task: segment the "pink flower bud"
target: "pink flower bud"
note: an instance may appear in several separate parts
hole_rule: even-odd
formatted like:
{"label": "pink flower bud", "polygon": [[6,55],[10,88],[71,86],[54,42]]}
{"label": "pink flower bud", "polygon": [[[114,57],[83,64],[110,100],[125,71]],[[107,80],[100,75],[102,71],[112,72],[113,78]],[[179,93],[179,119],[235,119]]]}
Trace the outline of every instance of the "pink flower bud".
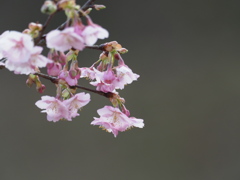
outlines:
{"label": "pink flower bud", "polygon": [[49,15],[54,13],[54,11],[55,13],[57,9],[57,5],[52,1],[48,0],[46,1],[45,1],[41,8],[41,12],[45,14],[49,14]]}
{"label": "pink flower bud", "polygon": [[106,8],[106,6],[102,5],[96,5],[98,4],[94,5],[94,8],[97,10],[101,10]]}
{"label": "pink flower bud", "polygon": [[47,71],[50,76],[58,76],[60,72],[62,69],[62,65],[59,63],[54,63],[56,62],[52,63],[51,63],[47,65]]}
{"label": "pink flower bud", "polygon": [[36,87],[36,88],[39,93],[43,93],[46,88],[45,85],[41,84],[41,85]]}

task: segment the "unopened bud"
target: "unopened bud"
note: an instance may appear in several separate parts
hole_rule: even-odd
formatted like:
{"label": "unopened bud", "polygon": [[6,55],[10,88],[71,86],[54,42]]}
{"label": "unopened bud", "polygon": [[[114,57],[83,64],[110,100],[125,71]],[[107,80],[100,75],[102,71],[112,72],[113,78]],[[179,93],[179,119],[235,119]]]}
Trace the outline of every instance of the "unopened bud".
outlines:
{"label": "unopened bud", "polygon": [[25,29],[22,33],[26,34],[30,34],[31,32],[31,30],[29,29]]}
{"label": "unopened bud", "polygon": [[58,7],[65,10],[66,9],[71,9],[75,7],[76,5],[76,4],[75,0],[62,0],[58,2]]}
{"label": "unopened bud", "polygon": [[101,10],[106,8],[106,6],[102,5],[94,5],[94,8],[97,10]]}
{"label": "unopened bud", "polygon": [[38,24],[31,22],[31,24],[30,22],[28,26],[30,30],[35,30],[37,25]]}
{"label": "unopened bud", "polygon": [[41,86],[37,86],[36,88],[39,93],[43,93],[46,88],[45,85],[41,84]]}
{"label": "unopened bud", "polygon": [[104,49],[106,50],[104,51],[112,52],[110,51],[121,49],[122,48],[121,43],[120,45],[117,41],[113,41],[111,42],[105,43]]}
{"label": "unopened bud", "polygon": [[125,48],[121,48],[117,50],[120,54],[124,54],[128,52],[129,51]]}
{"label": "unopened bud", "polygon": [[86,15],[90,14],[90,13],[92,10],[92,8],[88,8],[85,12]]}
{"label": "unopened bud", "polygon": [[37,30],[38,31],[42,30],[42,24],[35,23],[31,22],[31,24],[30,22],[28,26],[30,30],[35,31]]}
{"label": "unopened bud", "polygon": [[114,48],[120,47],[118,46],[120,45],[121,47],[120,43],[119,45],[117,41],[111,41],[113,42],[109,42],[109,46],[110,45]]}
{"label": "unopened bud", "polygon": [[46,1],[45,1],[41,8],[41,12],[45,14],[49,14],[49,15],[54,13],[54,11],[55,13],[57,9],[57,5],[52,1],[48,0]]}

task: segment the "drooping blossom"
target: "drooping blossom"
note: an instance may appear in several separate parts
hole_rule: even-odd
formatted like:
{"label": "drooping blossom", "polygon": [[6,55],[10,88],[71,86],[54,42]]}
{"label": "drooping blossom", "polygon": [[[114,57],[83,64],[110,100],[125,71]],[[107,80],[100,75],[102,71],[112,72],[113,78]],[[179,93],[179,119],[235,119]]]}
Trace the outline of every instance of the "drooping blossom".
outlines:
{"label": "drooping blossom", "polygon": [[62,65],[58,62],[55,62],[47,64],[47,73],[51,76],[58,76],[59,74],[62,69]]}
{"label": "drooping blossom", "polygon": [[5,67],[11,71],[13,71],[17,74],[27,74],[34,73],[36,68],[41,67],[45,67],[48,62],[50,62],[51,61],[41,55],[42,47],[34,47],[34,45],[30,36],[16,31],[6,31],[1,35],[0,40],[0,53],[7,59],[5,65]]}
{"label": "drooping blossom", "polygon": [[139,75],[132,72],[132,70],[126,65],[121,65],[117,67],[116,68],[116,75],[117,77],[115,82],[117,90],[118,89],[123,89],[125,85],[130,84],[134,81],[138,79],[139,77]]}
{"label": "drooping blossom", "polygon": [[84,29],[81,34],[84,39],[84,43],[85,41],[86,45],[89,45],[90,46],[95,44],[99,38],[100,39],[108,38],[109,34],[107,30],[96,24],[95,24],[90,20],[88,20],[88,25]]}
{"label": "drooping blossom", "polygon": [[43,48],[38,46],[35,46],[32,50],[31,56],[30,56],[28,61],[26,62],[17,63],[8,59],[7,58],[6,65],[6,69],[7,67],[10,71],[14,71],[16,75],[17,74],[24,74],[29,75],[27,74],[34,73],[36,69],[37,68],[46,67],[47,64],[53,61],[51,61],[51,60],[40,54],[42,53]]}
{"label": "drooping blossom", "polygon": [[25,34],[15,31],[5,31],[0,37],[0,51],[4,57],[5,57],[10,61],[16,64],[19,63],[19,64],[24,63],[29,61],[30,56],[31,56],[34,45],[32,39],[30,35]]}
{"label": "drooping blossom", "polygon": [[78,111],[81,108],[90,102],[90,94],[83,93],[80,93],[76,94],[72,97],[71,98],[66,100],[63,102],[68,109],[70,118],[75,118],[73,117],[79,116]]}
{"label": "drooping blossom", "polygon": [[34,66],[36,67],[43,68],[41,67],[46,67],[47,64],[52,62],[53,61],[49,59],[42,55],[41,54],[41,53],[43,49],[43,48],[39,46],[35,46],[32,51],[31,54],[29,61],[30,64],[34,67]]}
{"label": "drooping blossom", "polygon": [[83,78],[87,78],[88,79],[93,80],[97,77],[95,77],[96,72],[93,70],[96,68],[91,68],[83,67],[78,69],[81,71],[81,76],[79,77]]}
{"label": "drooping blossom", "polygon": [[48,33],[46,37],[47,47],[49,48],[53,48],[56,50],[61,51],[63,52],[72,48],[74,48],[78,50],[82,50],[84,47],[84,39],[76,33],[75,34],[74,27],[68,27],[61,31],[59,30],[53,30]]}
{"label": "drooping blossom", "polygon": [[58,99],[54,97],[47,96],[43,96],[42,95],[41,100],[37,101],[35,104],[38,108],[43,109],[45,109],[40,112],[47,113],[47,120],[50,121],[56,122],[60,120],[61,119],[65,119],[70,121],[71,120],[69,116],[69,112],[68,108],[63,102]]}
{"label": "drooping blossom", "polygon": [[134,127],[143,128],[144,126],[143,120],[142,119],[138,119],[134,117],[129,117],[125,114],[121,112],[118,108],[116,108],[109,106],[105,106],[97,111],[100,116],[100,118],[98,118],[94,117],[94,121],[91,122],[92,125],[99,125],[105,129],[106,129],[106,131],[113,133],[113,134],[115,137],[117,136],[119,131],[122,132],[128,129],[129,128]]}
{"label": "drooping blossom", "polygon": [[36,68],[42,67],[46,67],[47,63],[51,62],[49,59],[41,55],[41,53],[43,49],[42,47],[34,46],[32,39],[29,35],[25,34],[15,31],[6,31],[1,35],[0,40],[0,53],[7,59],[5,65],[5,67],[11,71],[13,71],[17,74],[25,74],[27,75],[31,73],[34,73]]}
{"label": "drooping blossom", "polygon": [[58,77],[61,79],[66,81],[68,85],[73,86],[77,85],[78,83],[78,78],[79,80],[80,76],[74,76],[76,77],[71,76],[70,72],[65,70],[62,70],[59,75]]}
{"label": "drooping blossom", "polygon": [[95,77],[96,77],[96,81],[92,82],[89,83],[93,85],[94,86],[96,86],[96,88],[98,91],[107,92],[113,92],[115,89],[115,79],[116,79],[115,75],[112,70],[108,70],[103,72],[101,72],[96,69],[93,70],[96,72]]}

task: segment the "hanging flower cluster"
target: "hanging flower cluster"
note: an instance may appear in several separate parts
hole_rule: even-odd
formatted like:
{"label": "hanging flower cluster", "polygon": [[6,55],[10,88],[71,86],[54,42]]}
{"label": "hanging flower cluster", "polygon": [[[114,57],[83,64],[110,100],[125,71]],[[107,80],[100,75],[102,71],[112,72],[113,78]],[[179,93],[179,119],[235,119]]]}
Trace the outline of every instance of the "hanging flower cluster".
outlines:
{"label": "hanging flower cluster", "polygon": [[[40,100],[35,103],[38,108],[42,109],[42,112],[47,114],[47,120],[55,122],[62,120],[72,121],[72,119],[79,115],[78,111],[90,102],[90,94],[82,92],[77,93],[77,89],[81,89],[102,95],[108,98],[113,106],[106,106],[98,110],[99,118],[95,117],[91,124],[98,125],[107,131],[112,133],[116,137],[119,131],[122,132],[133,127],[143,128],[144,124],[142,119],[138,119],[134,117],[130,117],[130,111],[124,106],[125,101],[117,92],[118,89],[124,89],[125,85],[130,84],[138,79],[139,75],[134,73],[125,63],[120,54],[127,53],[127,49],[123,48],[118,42],[114,41],[99,45],[95,45],[98,39],[103,39],[108,38],[109,34],[107,30],[96,24],[92,21],[89,14],[93,7],[97,10],[104,9],[106,6],[94,4],[94,1],[89,0],[82,6],[76,4],[75,0],[49,0],[44,2],[41,11],[49,16],[45,24],[34,23],[30,23],[28,28],[22,32],[12,31],[6,31],[1,34],[0,39],[0,68],[4,67],[16,74],[24,74],[29,76],[27,80],[27,85],[31,87],[35,83],[38,93],[43,93],[46,87],[41,81],[40,78],[48,79],[56,85],[56,97],[44,95]],[[98,60],[89,67],[79,67],[77,58],[79,53],[87,48],[94,49],[102,51]],[[67,18],[66,22],[57,28],[45,34],[43,34],[50,21],[53,16],[60,11],[64,11]],[[90,81],[90,85],[94,86],[96,90],[80,86],[78,82],[80,78],[84,78]],[[46,57],[41,54],[45,47],[49,49],[48,55]],[[47,68],[47,74],[41,73],[40,68]],[[82,23],[82,18],[86,18],[86,24]]]}

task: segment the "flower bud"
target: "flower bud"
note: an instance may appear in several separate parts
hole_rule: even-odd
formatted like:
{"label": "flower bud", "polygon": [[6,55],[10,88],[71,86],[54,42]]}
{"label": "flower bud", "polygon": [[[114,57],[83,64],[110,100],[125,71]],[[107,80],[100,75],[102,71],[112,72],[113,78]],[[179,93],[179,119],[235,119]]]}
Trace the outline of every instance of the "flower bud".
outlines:
{"label": "flower bud", "polygon": [[59,63],[50,63],[52,64],[48,64],[47,67],[47,73],[51,76],[58,76],[60,72],[62,69],[62,65]]}
{"label": "flower bud", "polygon": [[37,25],[38,24],[31,22],[31,24],[30,22],[28,26],[30,30],[35,30]]}
{"label": "flower bud", "polygon": [[42,30],[42,24],[35,23],[31,22],[30,24],[29,22],[28,28],[33,31],[38,31]]}
{"label": "flower bud", "polygon": [[58,2],[58,7],[64,10],[69,9],[76,9],[79,7],[77,6],[76,8],[76,4],[75,0],[62,0]]}
{"label": "flower bud", "polygon": [[119,44],[118,43],[117,41],[113,41],[111,42],[105,43],[104,49],[106,50],[104,51],[112,52],[114,50],[118,50],[122,48],[123,47]]}
{"label": "flower bud", "polygon": [[55,13],[57,10],[57,5],[52,1],[48,0],[46,1],[45,1],[41,8],[41,12],[45,14],[50,14],[48,15]]}
{"label": "flower bud", "polygon": [[106,8],[106,6],[102,5],[94,5],[94,8],[97,10],[101,10]]}
{"label": "flower bud", "polygon": [[26,29],[21,33],[26,34],[30,34],[31,32],[31,30],[30,29]]}
{"label": "flower bud", "polygon": [[36,88],[39,93],[43,93],[46,88],[45,85],[41,84],[40,86],[36,86]]}
{"label": "flower bud", "polygon": [[128,52],[129,51],[125,48],[121,48],[117,50],[120,54],[124,54]]}
{"label": "flower bud", "polygon": [[90,13],[92,10],[92,8],[88,8],[85,12],[86,15],[90,14]]}

